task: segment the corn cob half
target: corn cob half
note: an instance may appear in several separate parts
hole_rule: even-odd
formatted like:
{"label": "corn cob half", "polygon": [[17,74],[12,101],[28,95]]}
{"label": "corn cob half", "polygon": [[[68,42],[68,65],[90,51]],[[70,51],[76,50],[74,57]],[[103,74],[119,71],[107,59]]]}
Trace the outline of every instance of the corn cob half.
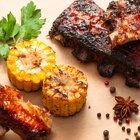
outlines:
{"label": "corn cob half", "polygon": [[52,49],[52,48],[46,45],[46,44],[35,39],[30,39],[32,40],[23,41],[22,43],[18,43],[15,47],[11,49],[7,59],[7,64],[8,76],[12,84],[20,90],[23,90],[27,92],[35,91],[42,87],[42,82],[45,77],[47,71],[51,71],[55,65],[56,64],[56,60],[55,53]]}
{"label": "corn cob half", "polygon": [[50,112],[56,116],[69,116],[75,114],[75,113],[80,111],[86,101],[87,91],[88,85],[86,76],[79,70],[72,66],[66,65],[68,66],[61,65],[56,68],[55,68],[53,72],[51,72],[47,73],[46,77],[43,81],[43,85],[42,89],[43,97],[42,96],[43,105],[50,110]]}

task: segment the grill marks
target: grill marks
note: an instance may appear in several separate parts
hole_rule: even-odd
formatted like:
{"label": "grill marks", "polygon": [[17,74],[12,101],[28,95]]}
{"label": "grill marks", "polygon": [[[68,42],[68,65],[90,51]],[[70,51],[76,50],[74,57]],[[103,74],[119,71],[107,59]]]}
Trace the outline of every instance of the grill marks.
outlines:
{"label": "grill marks", "polygon": [[[134,41],[131,43],[126,43],[125,45],[119,46],[113,49],[111,48],[112,44],[111,36],[110,36],[117,27],[120,28],[118,23],[122,23],[120,21],[123,16],[127,19],[127,15],[131,14],[133,18],[138,15],[136,12],[139,7],[139,1],[129,0],[118,0],[117,2],[113,1],[109,4],[107,11],[105,12],[97,5],[91,0],[75,0],[68,8],[63,11],[60,15],[53,23],[53,25],[49,33],[50,37],[55,40],[59,41],[64,47],[69,47],[73,48],[73,55],[82,62],[86,63],[96,61],[97,63],[97,68],[100,74],[105,77],[112,77],[115,72],[121,72],[126,78],[126,84],[132,87],[140,87],[140,71],[139,66],[140,66],[139,62],[140,58],[139,50],[140,46],[139,47],[140,41]],[[135,31],[135,27],[139,28],[139,25],[132,26],[132,24],[129,20],[129,29],[131,28]],[[120,38],[124,39],[119,33]],[[133,70],[133,76],[130,74]],[[139,21],[138,19],[136,23]],[[132,41],[131,40],[126,41]],[[116,42],[113,43],[116,44]]]}
{"label": "grill marks", "polygon": [[53,38],[60,35],[60,33],[63,39],[64,45],[65,46],[67,46],[67,42],[73,46],[78,46],[81,44],[85,46],[86,46],[87,49],[100,51],[103,52],[110,53],[110,45],[108,37],[108,32],[104,24],[102,19],[103,13],[104,11],[95,4],[92,0],[88,0],[84,1],[85,0],[78,0],[80,1],[76,1],[65,10],[64,11],[56,20],[53,24],[53,27],[49,33],[51,38]]}
{"label": "grill marks", "polygon": [[23,139],[30,140],[34,140],[39,139],[45,137],[49,134],[50,134],[51,129],[49,125],[49,122],[51,125],[51,120],[52,119],[48,118],[48,113],[44,110],[38,107],[33,105],[29,102],[25,103],[22,96],[19,92],[12,88],[7,86],[5,87],[4,87],[0,85],[0,121],[2,125],[7,127],[12,130],[16,133],[20,135]]}
{"label": "grill marks", "polygon": [[107,10],[104,15],[104,19],[107,24],[112,31],[110,35],[109,36],[111,40],[112,46],[112,47],[116,47],[119,45],[121,45],[131,41],[140,39],[140,6],[140,2],[135,0],[120,0],[116,1],[112,1],[109,5],[107,9]]}

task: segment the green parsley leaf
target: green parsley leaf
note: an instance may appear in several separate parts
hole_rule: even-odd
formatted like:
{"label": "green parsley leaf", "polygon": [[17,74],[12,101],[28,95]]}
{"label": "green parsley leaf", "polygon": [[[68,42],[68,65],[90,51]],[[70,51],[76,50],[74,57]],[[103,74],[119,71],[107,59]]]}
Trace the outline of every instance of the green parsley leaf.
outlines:
{"label": "green parsley leaf", "polygon": [[36,7],[32,1],[29,3],[28,3],[26,7],[24,6],[21,10],[21,23],[22,25],[32,18],[38,18],[38,20],[41,16],[41,10],[40,9],[36,9]]}
{"label": "green parsley leaf", "polygon": [[5,59],[6,59],[9,53],[10,49],[8,45],[6,44],[0,44],[0,56],[4,58]]}
{"label": "green parsley leaf", "polygon": [[28,39],[35,38],[41,33],[40,28],[42,27],[42,23],[43,25],[45,21],[44,19],[38,21],[38,19],[33,19],[31,20],[30,20],[23,25],[21,26],[20,30],[19,37],[25,39],[23,40]]}
{"label": "green parsley leaf", "polygon": [[[5,42],[5,33],[2,27],[1,27],[1,25],[0,25],[0,40],[1,42]],[[0,23],[1,24],[1,23]]]}
{"label": "green parsley leaf", "polygon": [[11,12],[7,15],[7,19],[3,17],[3,18],[0,22],[2,23],[0,24],[2,28],[4,33],[5,33],[5,39],[3,40],[7,41],[11,38],[15,36],[19,31],[19,26],[20,25],[16,24],[16,20],[12,13]]}
{"label": "green parsley leaf", "polygon": [[41,32],[40,30],[43,25],[44,24],[45,24],[46,19],[40,19],[41,15],[41,11],[40,9],[36,9],[36,7],[32,1],[28,4],[27,5],[27,6],[22,8],[21,11],[21,26],[20,30],[19,37],[23,39],[29,39],[38,37],[38,36]]}
{"label": "green parsley leaf", "polygon": [[12,13],[10,12],[7,16],[7,18],[3,17],[0,21],[0,42],[4,43],[2,44],[0,44],[0,57],[7,58],[8,54],[10,50],[9,46],[7,45],[15,45],[17,41],[17,40],[21,39],[26,40],[24,39],[29,39],[38,37],[38,36],[41,32],[40,30],[45,23],[46,19],[41,19],[41,11],[40,9],[36,9],[36,5],[35,5],[32,0],[31,2],[26,5],[28,6],[24,6],[21,10],[21,25],[20,25],[16,23],[16,19]]}

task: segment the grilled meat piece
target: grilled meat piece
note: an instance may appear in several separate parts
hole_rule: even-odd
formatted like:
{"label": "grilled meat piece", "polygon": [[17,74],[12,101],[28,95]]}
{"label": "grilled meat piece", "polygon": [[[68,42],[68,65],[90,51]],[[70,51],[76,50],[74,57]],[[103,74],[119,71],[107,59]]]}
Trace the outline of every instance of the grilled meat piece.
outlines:
{"label": "grilled meat piece", "polygon": [[110,2],[109,6],[108,6],[107,10],[104,15],[104,19],[106,23],[113,32],[109,35],[112,43],[112,47],[116,47],[131,41],[140,39],[140,0],[117,0],[119,1],[114,1]]}
{"label": "grilled meat piece", "polygon": [[123,45],[122,46],[112,50],[112,58],[122,64],[123,67],[121,67],[119,68],[122,73],[123,73],[126,78],[126,85],[128,85],[130,87],[140,87],[140,40],[136,41],[135,41],[127,43]]}
{"label": "grilled meat piece", "polygon": [[37,106],[33,105],[29,102],[24,102],[23,99],[22,95],[19,92],[12,88],[7,86],[4,87],[0,85],[0,122],[2,125],[7,127],[12,130],[16,133],[20,135],[23,139],[28,140],[39,140],[48,135],[46,134],[50,134],[51,128],[51,120],[48,115],[48,113],[44,110],[46,109],[42,109]]}
{"label": "grilled meat piece", "polygon": [[[108,31],[105,26],[103,22],[102,18],[104,11],[99,7],[91,0],[78,0],[73,3],[66,9],[65,9],[59,17],[54,21],[53,26],[50,31],[49,34],[51,38],[57,40],[63,44],[63,46],[68,47],[74,47],[74,49],[73,54],[74,54],[83,62],[88,62],[93,60],[93,55],[94,51],[96,56],[96,52],[102,54],[104,53],[109,55],[111,54],[109,38],[108,37]],[[86,48],[87,49],[83,51],[82,48]],[[78,57],[77,55],[77,51],[79,55]],[[92,52],[92,53],[89,52],[93,51]]]}
{"label": "grilled meat piece", "polygon": [[[97,68],[100,74],[105,77],[112,77],[115,72],[121,72],[126,78],[126,84],[131,87],[140,87],[140,76],[136,76],[140,74],[139,63],[140,57],[139,53],[136,53],[139,49],[139,45],[140,43],[137,41],[133,43],[127,44],[120,49],[111,49],[111,44],[109,36],[112,31],[110,27],[108,30],[108,25],[107,27],[103,20],[104,11],[97,5],[91,0],[77,0],[68,7],[68,8],[63,11],[60,15],[53,23],[53,25],[49,33],[51,39],[59,41],[64,47],[72,47],[73,49],[73,55],[82,62],[86,62],[84,63],[96,61],[97,63]],[[127,73],[131,73],[131,71],[134,71],[133,77],[131,74],[125,74]],[[132,54],[134,54],[133,58],[131,53]],[[137,57],[135,57],[135,52]]]}

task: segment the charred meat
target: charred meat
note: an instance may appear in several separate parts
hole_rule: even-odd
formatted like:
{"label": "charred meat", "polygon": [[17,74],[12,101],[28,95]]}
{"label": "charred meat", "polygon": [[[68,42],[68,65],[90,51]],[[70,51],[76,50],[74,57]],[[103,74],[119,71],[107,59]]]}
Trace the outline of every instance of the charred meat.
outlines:
{"label": "charred meat", "polygon": [[[139,65],[140,55],[138,51],[140,47],[139,45],[140,43],[139,41],[135,41],[132,43],[127,43],[119,47],[112,49],[112,44],[110,40],[110,36],[113,32],[117,25],[115,19],[118,20],[115,17],[113,22],[108,20],[107,19],[106,13],[96,4],[91,0],[75,0],[69,7],[63,11],[53,23],[53,25],[49,33],[51,39],[59,41],[64,47],[69,47],[73,48],[73,55],[82,62],[90,62],[97,61],[97,68],[100,74],[105,77],[111,77],[116,72],[121,72],[126,78],[126,84],[131,87],[140,87],[140,76],[138,76],[140,72]],[[135,7],[137,6],[138,2],[131,4]],[[129,4],[130,0],[127,3]]]}
{"label": "charred meat", "polygon": [[37,106],[33,105],[29,102],[24,102],[23,99],[22,95],[17,91],[14,89],[10,87],[6,86],[5,87],[0,85],[0,124],[2,124],[2,126],[5,126],[21,136],[23,139],[28,140],[37,140],[47,136],[47,134],[49,134],[51,130],[51,120],[48,115],[48,114],[45,110],[40,108]]}
{"label": "charred meat", "polygon": [[112,45],[112,47],[116,47],[131,41],[140,39],[140,0],[117,0],[119,1],[114,1],[110,2],[109,6],[108,6],[107,10],[104,15],[104,19],[106,24],[109,26],[110,30],[112,30],[111,34],[109,35]]}
{"label": "charred meat", "polygon": [[[92,61],[97,57],[96,52],[100,53],[101,55],[105,53],[105,54],[110,55],[111,51],[110,48],[110,44],[108,36],[108,31],[103,22],[102,18],[104,11],[91,0],[77,0],[72,4],[65,10],[62,13],[58,18],[54,21],[53,26],[50,31],[49,34],[51,38],[56,40],[62,43],[64,47],[73,47],[74,49],[73,53],[77,58],[83,62]],[[96,57],[93,57],[93,53],[94,53]],[[90,53],[91,51],[92,49],[92,53]]]}

